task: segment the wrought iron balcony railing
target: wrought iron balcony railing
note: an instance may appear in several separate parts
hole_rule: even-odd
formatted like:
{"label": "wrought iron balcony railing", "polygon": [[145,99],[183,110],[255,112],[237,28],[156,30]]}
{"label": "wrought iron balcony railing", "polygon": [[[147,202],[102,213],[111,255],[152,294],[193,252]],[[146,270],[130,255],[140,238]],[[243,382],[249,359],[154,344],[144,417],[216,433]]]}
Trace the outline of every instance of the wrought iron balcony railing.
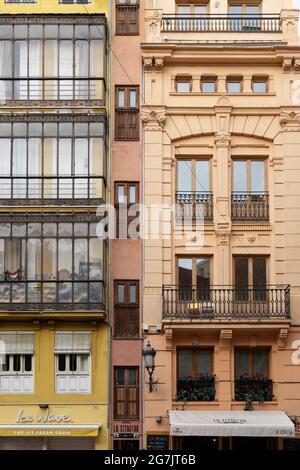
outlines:
{"label": "wrought iron balcony railing", "polygon": [[85,77],[46,77],[42,78],[38,77],[23,77],[17,78],[5,77],[1,77],[0,84],[0,100],[7,104],[13,101],[56,101],[58,100],[73,101],[81,100],[86,101],[97,101],[99,105],[105,106],[106,86],[105,78]]}
{"label": "wrought iron balcony railing", "polygon": [[0,175],[0,206],[34,206],[39,205],[46,206],[57,205],[80,206],[84,205],[89,206],[95,206],[99,205],[104,201],[105,193],[105,178],[100,176],[96,177],[80,176],[62,176],[58,177],[52,176],[43,176],[45,177],[35,176],[13,177]]}
{"label": "wrought iron balcony railing", "polygon": [[202,319],[235,318],[247,319],[256,318],[290,318],[290,287],[275,287],[271,286],[261,287],[240,288],[236,287],[213,287],[208,289],[174,286],[163,286],[163,317],[166,319]]}
{"label": "wrought iron balcony railing", "polygon": [[232,195],[231,207],[232,213],[232,220],[241,221],[269,221],[269,192],[233,192]]}
{"label": "wrought iron balcony railing", "polygon": [[176,192],[176,220],[180,219],[189,220],[191,219],[201,221],[201,220],[208,221],[213,220],[213,192]]}
{"label": "wrought iron balcony railing", "polygon": [[125,338],[135,338],[139,337],[140,333],[139,328],[139,307],[135,305],[127,305],[121,304],[123,305],[115,305],[115,337],[124,339]]}
{"label": "wrought iron balcony railing", "polygon": [[273,397],[273,383],[270,379],[262,377],[251,377],[246,375],[235,380],[235,401],[256,401],[261,402],[272,401]]}
{"label": "wrought iron balcony railing", "polygon": [[280,15],[271,14],[269,15],[229,15],[209,14],[205,15],[189,14],[164,14],[162,20],[162,31],[165,32],[244,32],[249,33],[254,32],[268,32],[272,33],[277,32],[281,32],[281,24]]}
{"label": "wrought iron balcony railing", "polygon": [[16,280],[8,280],[6,276],[2,276],[3,280],[0,280],[0,311],[85,311],[105,311],[105,289],[103,281],[87,281],[57,280],[29,281],[20,279]]}
{"label": "wrought iron balcony railing", "polygon": [[212,375],[199,375],[194,377],[190,376],[186,377],[180,377],[177,382],[177,401],[214,401],[216,392],[215,383],[215,377]]}

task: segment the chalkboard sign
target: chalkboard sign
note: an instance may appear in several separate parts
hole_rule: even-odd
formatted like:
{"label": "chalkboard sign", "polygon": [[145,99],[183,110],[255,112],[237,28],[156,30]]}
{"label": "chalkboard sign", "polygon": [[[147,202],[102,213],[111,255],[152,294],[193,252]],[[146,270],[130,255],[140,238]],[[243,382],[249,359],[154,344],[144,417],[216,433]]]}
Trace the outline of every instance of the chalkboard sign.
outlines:
{"label": "chalkboard sign", "polygon": [[148,435],[147,438],[147,449],[151,451],[168,451],[169,449],[169,436],[167,435]]}

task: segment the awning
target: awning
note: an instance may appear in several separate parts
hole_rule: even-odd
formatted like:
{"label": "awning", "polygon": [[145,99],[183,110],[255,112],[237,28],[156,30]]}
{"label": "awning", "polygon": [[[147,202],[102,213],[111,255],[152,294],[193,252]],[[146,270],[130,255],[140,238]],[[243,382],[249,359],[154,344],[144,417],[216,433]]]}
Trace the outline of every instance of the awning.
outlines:
{"label": "awning", "polygon": [[295,426],[286,414],[280,411],[198,411],[169,411],[170,425],[170,434],[173,436],[213,436],[254,437],[291,437],[295,436]]}
{"label": "awning", "polygon": [[101,425],[0,425],[0,437],[7,437],[96,437],[98,436]]}

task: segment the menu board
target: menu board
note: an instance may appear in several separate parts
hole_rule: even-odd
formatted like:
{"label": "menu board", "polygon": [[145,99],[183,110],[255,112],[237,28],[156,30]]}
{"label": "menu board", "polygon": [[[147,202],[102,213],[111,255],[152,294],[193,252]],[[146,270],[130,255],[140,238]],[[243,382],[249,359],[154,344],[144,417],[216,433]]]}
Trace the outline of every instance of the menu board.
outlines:
{"label": "menu board", "polygon": [[147,449],[151,451],[168,451],[169,449],[169,436],[167,435],[148,435],[147,438]]}

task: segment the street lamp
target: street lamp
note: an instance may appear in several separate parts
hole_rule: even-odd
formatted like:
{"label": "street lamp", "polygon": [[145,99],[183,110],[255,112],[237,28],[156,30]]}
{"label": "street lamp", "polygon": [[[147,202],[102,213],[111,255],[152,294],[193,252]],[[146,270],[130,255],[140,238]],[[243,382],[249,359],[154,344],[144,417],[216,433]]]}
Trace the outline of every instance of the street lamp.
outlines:
{"label": "street lamp", "polygon": [[143,349],[142,354],[144,358],[145,368],[147,369],[149,376],[149,392],[152,393],[153,391],[153,375],[155,368],[155,360],[156,352],[152,346],[151,347],[150,341],[148,341],[147,346]]}

